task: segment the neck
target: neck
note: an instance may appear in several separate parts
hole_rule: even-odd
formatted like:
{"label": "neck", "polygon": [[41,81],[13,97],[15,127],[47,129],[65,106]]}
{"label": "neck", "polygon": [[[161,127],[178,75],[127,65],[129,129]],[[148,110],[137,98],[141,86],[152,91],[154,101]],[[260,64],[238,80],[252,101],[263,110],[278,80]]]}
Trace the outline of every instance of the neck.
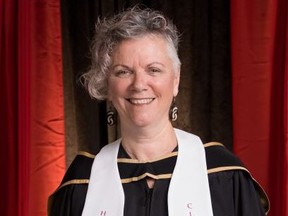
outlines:
{"label": "neck", "polygon": [[129,129],[125,130],[125,128],[121,128],[122,140],[122,144],[124,148],[130,156],[132,158],[136,159],[140,161],[150,161],[158,158],[173,151],[173,150],[177,145],[177,141],[173,126],[169,121],[164,127],[150,128],[143,128],[139,130],[133,130]]}

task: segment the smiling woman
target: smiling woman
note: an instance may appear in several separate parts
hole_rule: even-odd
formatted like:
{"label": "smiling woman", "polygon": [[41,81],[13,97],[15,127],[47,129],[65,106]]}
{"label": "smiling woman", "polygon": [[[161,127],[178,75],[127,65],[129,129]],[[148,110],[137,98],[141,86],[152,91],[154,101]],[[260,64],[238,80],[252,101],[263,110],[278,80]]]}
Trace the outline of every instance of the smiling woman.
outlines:
{"label": "smiling woman", "polygon": [[[83,76],[86,86],[91,96],[99,100],[105,99],[113,105],[119,116],[120,122],[121,138],[112,143],[105,146],[95,158],[86,154],[78,155],[65,175],[62,185],[50,198],[50,215],[98,215],[117,216],[121,215],[130,216],[172,216],[187,215],[210,216],[236,215],[255,216],[265,215],[264,207],[267,207],[267,198],[262,190],[237,158],[218,143],[212,143],[205,148],[199,137],[181,130],[173,128],[170,113],[176,115],[173,102],[178,93],[180,74],[180,61],[177,54],[178,42],[178,33],[174,24],[160,12],[147,9],[141,9],[134,7],[112,17],[101,20],[97,23],[95,38],[92,50],[93,56],[91,70]],[[114,113],[110,110],[109,115]]]}
{"label": "smiling woman", "polygon": [[[170,123],[168,113],[173,97],[177,97],[179,81],[179,68],[176,72],[172,61],[173,60],[169,55],[167,42],[162,36],[154,35],[143,36],[137,39],[126,40],[120,43],[114,50],[112,58],[112,70],[108,78],[108,100],[112,102],[119,114],[121,120],[120,124],[125,122],[125,128],[123,125],[121,133],[138,133],[138,127],[157,125],[156,128],[163,129]],[[175,142],[168,151],[172,151],[176,144]],[[147,160],[152,155],[147,155]],[[155,130],[157,134],[159,132]]]}

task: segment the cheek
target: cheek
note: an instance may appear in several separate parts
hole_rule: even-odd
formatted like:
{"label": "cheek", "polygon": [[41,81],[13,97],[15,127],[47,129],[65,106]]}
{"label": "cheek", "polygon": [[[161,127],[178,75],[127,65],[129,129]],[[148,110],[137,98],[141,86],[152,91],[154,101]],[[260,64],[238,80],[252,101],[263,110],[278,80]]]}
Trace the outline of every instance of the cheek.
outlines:
{"label": "cheek", "polygon": [[178,89],[178,85],[177,78],[173,75],[174,76],[169,78],[171,79],[167,80],[166,84],[167,82],[167,88],[169,88],[173,94],[174,95],[176,89]]}
{"label": "cheek", "polygon": [[170,98],[172,98],[174,94],[174,83],[172,79],[165,79],[167,80],[162,80],[162,81],[154,85],[155,88],[157,92],[159,92],[162,96],[163,97],[170,101]]}
{"label": "cheek", "polygon": [[114,85],[113,81],[108,81],[108,100],[112,101],[114,96],[115,96],[115,92],[117,92],[115,88],[115,83]]}
{"label": "cheek", "polygon": [[118,80],[117,80],[112,79],[108,81],[108,99],[111,100],[112,100],[118,97],[119,96],[123,95],[123,94],[125,91],[126,87],[125,83]]}

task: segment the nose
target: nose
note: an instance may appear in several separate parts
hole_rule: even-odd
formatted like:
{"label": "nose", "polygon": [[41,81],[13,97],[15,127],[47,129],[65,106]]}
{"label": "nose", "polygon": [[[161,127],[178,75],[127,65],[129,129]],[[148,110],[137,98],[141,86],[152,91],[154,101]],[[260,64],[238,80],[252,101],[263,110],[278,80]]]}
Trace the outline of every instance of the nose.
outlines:
{"label": "nose", "polygon": [[145,72],[146,71],[140,70],[135,72],[134,73],[134,74],[131,86],[133,91],[137,91],[138,92],[147,90],[147,86],[148,76]]}

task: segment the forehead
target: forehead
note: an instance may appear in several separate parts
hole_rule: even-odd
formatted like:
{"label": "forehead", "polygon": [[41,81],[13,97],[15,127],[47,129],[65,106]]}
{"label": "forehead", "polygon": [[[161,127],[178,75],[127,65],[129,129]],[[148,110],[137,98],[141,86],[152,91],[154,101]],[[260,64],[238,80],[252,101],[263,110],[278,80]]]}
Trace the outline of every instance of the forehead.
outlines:
{"label": "forehead", "polygon": [[168,48],[169,44],[168,42],[163,36],[159,35],[152,34],[148,34],[143,36],[131,39],[127,39],[122,41],[117,45],[116,46],[112,54],[112,58],[115,62],[115,60],[123,59],[127,58],[128,59],[140,57],[141,58],[153,58],[158,57],[165,58],[169,57],[169,52]]}

